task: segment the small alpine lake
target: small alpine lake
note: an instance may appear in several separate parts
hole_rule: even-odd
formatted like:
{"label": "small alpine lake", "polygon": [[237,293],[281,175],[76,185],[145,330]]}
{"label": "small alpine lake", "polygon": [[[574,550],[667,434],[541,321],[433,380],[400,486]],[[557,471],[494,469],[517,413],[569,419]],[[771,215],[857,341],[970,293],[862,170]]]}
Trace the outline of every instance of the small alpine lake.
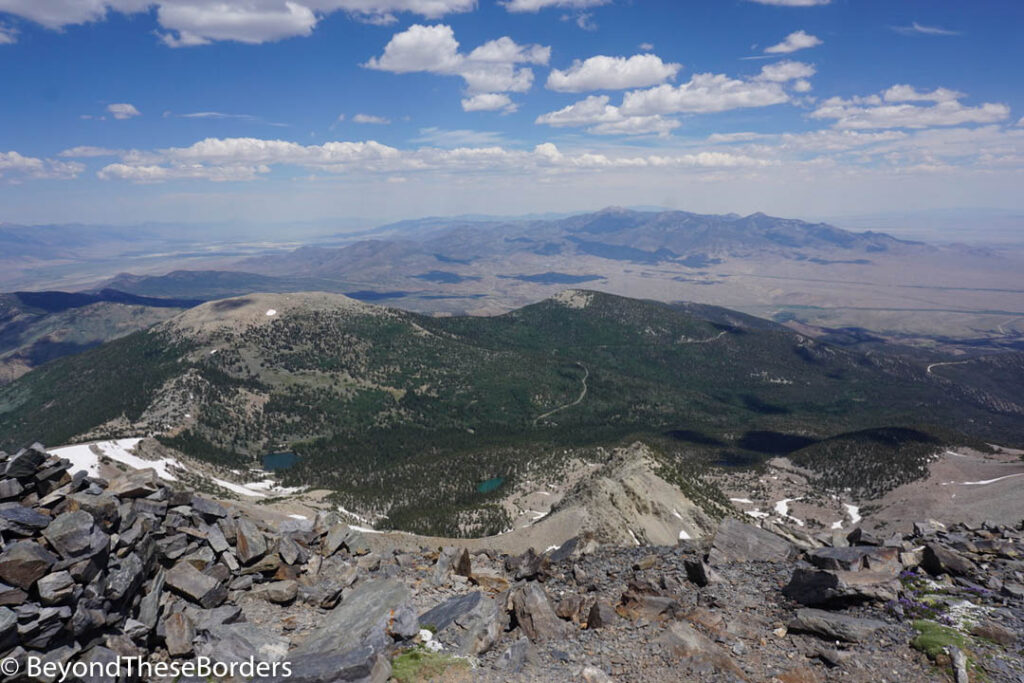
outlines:
{"label": "small alpine lake", "polygon": [[490,493],[498,489],[504,482],[504,477],[493,477],[495,478],[488,479],[478,484],[476,490],[480,493]]}
{"label": "small alpine lake", "polygon": [[293,452],[277,452],[266,454],[262,458],[262,468],[268,471],[275,471],[287,469],[295,465],[298,460],[298,455]]}

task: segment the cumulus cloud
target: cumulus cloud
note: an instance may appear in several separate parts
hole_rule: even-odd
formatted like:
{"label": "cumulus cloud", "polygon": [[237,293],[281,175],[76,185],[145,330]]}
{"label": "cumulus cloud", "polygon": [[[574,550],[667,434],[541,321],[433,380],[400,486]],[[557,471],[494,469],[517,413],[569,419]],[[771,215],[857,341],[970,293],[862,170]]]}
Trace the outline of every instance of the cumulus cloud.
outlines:
{"label": "cumulus cloud", "polygon": [[310,35],[322,17],[334,12],[343,11],[356,19],[379,24],[391,23],[397,20],[396,13],[406,12],[434,20],[447,14],[473,11],[477,5],[477,0],[44,0],[0,0],[0,10],[28,19],[51,29],[58,30],[66,26],[104,20],[111,11],[129,14],[150,11],[155,5],[158,23],[166,32],[159,37],[170,47],[184,47],[204,45],[214,41],[233,41],[254,44]]}
{"label": "cumulus cloud", "polygon": [[352,116],[352,122],[360,124],[372,124],[383,125],[390,124],[390,119],[383,117],[372,115],[359,113]]}
{"label": "cumulus cloud", "polygon": [[556,111],[539,116],[536,120],[537,124],[559,127],[587,127],[588,132],[601,135],[647,135],[652,134],[665,135],[680,125],[678,121],[657,115],[633,116],[625,116],[619,107],[611,105],[609,95],[592,96]]}
{"label": "cumulus cloud", "polygon": [[892,102],[907,102],[920,101],[943,102],[958,100],[966,96],[966,94],[944,88],[938,88],[931,92],[918,91],[913,87],[909,85],[897,84],[884,91],[882,96],[885,101]]}
{"label": "cumulus cloud", "polygon": [[566,70],[552,69],[547,81],[546,88],[561,92],[581,92],[595,90],[614,90],[645,87],[662,83],[675,77],[683,65],[676,63],[666,63],[655,54],[638,54],[631,57],[594,56],[583,61],[577,60]]}
{"label": "cumulus cloud", "polygon": [[121,162],[108,165],[98,172],[101,179],[149,183],[180,179],[202,179],[214,181],[234,181],[251,180],[270,173],[275,166],[298,166],[318,173],[405,174],[420,172],[471,173],[484,171],[527,172],[548,172],[636,168],[710,168],[765,167],[777,163],[747,155],[713,151],[682,154],[609,154],[589,151],[565,153],[549,142],[538,145],[531,150],[507,148],[496,144],[486,146],[430,147],[403,150],[372,141],[354,142],[335,142],[305,146],[294,142],[248,138],[208,138],[188,147],[126,152]]}
{"label": "cumulus cloud", "polygon": [[107,106],[107,110],[115,119],[122,120],[133,118],[141,115],[141,112],[133,105],[129,103],[114,103]]}
{"label": "cumulus cloud", "polygon": [[712,113],[741,108],[770,106],[788,101],[789,97],[781,83],[770,80],[741,80],[718,74],[703,73],[694,75],[689,81],[678,86],[664,85],[649,89],[632,91],[626,94],[623,100],[622,109],[627,115],[640,115],[690,113]]}
{"label": "cumulus cloud", "polygon": [[28,179],[73,179],[85,169],[84,165],[78,162],[68,162],[24,156],[14,150],[7,152],[0,152],[0,179],[10,182],[18,182]]}
{"label": "cumulus cloud", "polygon": [[552,7],[576,9],[582,9],[600,6],[609,4],[612,0],[507,0],[501,3],[506,7],[507,11],[516,13],[523,12],[537,12],[543,9]]}
{"label": "cumulus cloud", "polygon": [[758,79],[774,82],[783,83],[790,81],[809,78],[815,74],[815,68],[811,65],[802,62],[792,61],[784,61],[763,66]]}
{"label": "cumulus cloud", "polygon": [[446,25],[425,26],[417,24],[391,38],[380,57],[371,58],[364,66],[371,69],[400,73],[421,72],[460,77],[464,80],[469,95],[528,91],[532,85],[534,76],[532,69],[520,64],[545,65],[550,57],[550,48],[538,45],[520,45],[507,36],[484,43],[467,54],[463,53],[451,27]]}
{"label": "cumulus cloud", "polygon": [[782,54],[791,53],[803,49],[811,48],[823,44],[822,40],[802,30],[798,30],[790,34],[781,42],[765,49],[764,52],[768,54]]}
{"label": "cumulus cloud", "polygon": [[[930,92],[920,92],[908,85],[896,85],[881,94],[847,99],[836,97],[823,101],[809,116],[818,119],[832,119],[834,127],[844,129],[923,128],[942,126],[959,126],[965,124],[985,124],[1003,121],[1009,117],[1010,110],[1007,105],[999,103],[984,103],[976,107],[966,106],[958,101],[964,94],[943,88]],[[931,106],[917,105],[909,102],[932,102]]]}
{"label": "cumulus cloud", "polygon": [[108,148],[92,146],[77,146],[61,151],[58,156],[64,158],[87,158],[96,157],[119,156],[123,151]]}
{"label": "cumulus cloud", "polygon": [[468,98],[462,99],[461,103],[463,110],[468,112],[481,111],[502,111],[508,113],[516,111],[517,105],[512,101],[508,95],[501,93],[481,93]]}

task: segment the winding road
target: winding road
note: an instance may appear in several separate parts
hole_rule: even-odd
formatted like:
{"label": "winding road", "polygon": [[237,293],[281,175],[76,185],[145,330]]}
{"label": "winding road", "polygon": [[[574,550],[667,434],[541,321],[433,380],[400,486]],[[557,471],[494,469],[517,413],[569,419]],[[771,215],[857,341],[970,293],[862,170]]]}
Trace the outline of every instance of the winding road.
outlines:
{"label": "winding road", "polygon": [[556,413],[579,404],[583,401],[588,391],[587,380],[589,376],[589,370],[581,363],[578,362],[575,364],[584,369],[585,373],[582,379],[582,389],[579,397],[575,400],[545,413],[535,418],[534,423],[535,426],[542,420]]}
{"label": "winding road", "polygon": [[927,374],[933,374],[932,369],[936,367],[943,366],[962,364],[969,362],[970,361],[956,361],[954,362],[941,362],[933,363],[927,366],[926,371]]}

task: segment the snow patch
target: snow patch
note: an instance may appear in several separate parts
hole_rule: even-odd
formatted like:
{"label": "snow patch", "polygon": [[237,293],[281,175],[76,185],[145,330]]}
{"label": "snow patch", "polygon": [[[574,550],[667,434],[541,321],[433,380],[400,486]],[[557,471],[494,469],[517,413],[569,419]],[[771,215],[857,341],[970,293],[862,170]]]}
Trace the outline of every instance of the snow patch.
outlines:
{"label": "snow patch", "polygon": [[745,514],[756,519],[766,518],[770,516],[768,513],[763,512],[758,509],[753,510],[745,511]]}
{"label": "snow patch", "polygon": [[49,450],[51,454],[67,459],[72,463],[71,473],[84,469],[91,476],[99,476],[100,457],[105,457],[138,470],[145,469],[154,469],[158,477],[166,481],[177,481],[178,477],[171,470],[177,470],[200,476],[225,489],[246,497],[264,498],[271,493],[275,495],[287,495],[301,491],[301,488],[290,488],[280,487],[271,479],[240,485],[193,471],[174,458],[144,459],[132,453],[142,438],[130,438],[71,445]]}
{"label": "snow patch", "polygon": [[790,515],[789,512],[789,503],[801,500],[802,497],[791,499],[785,499],[778,501],[774,504],[774,510],[775,514],[782,518],[791,520],[799,526],[804,527],[804,522],[803,521]]}
{"label": "snow patch", "polygon": [[855,525],[863,519],[859,513],[859,507],[851,504],[844,504],[844,508],[845,508],[850,519],[851,524]]}
{"label": "snow patch", "polygon": [[841,521],[832,522],[831,529],[835,530],[842,529],[843,522]]}
{"label": "snow patch", "polygon": [[680,530],[678,536],[679,540],[691,540],[691,536],[684,530]]}
{"label": "snow patch", "polygon": [[747,498],[730,498],[729,501],[744,504],[753,504],[753,501]]}
{"label": "snow patch", "polygon": [[632,530],[627,530],[631,538],[635,544],[636,546],[640,546],[641,544]]}
{"label": "snow patch", "polygon": [[276,315],[277,313],[278,312],[274,309],[269,309],[265,312],[267,317],[272,317]]}

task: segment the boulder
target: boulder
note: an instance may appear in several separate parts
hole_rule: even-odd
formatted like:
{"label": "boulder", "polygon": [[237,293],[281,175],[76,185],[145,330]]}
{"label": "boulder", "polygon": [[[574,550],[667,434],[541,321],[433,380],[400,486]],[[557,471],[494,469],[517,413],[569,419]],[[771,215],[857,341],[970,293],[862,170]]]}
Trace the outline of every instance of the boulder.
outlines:
{"label": "boulder", "polygon": [[697,586],[704,587],[714,583],[721,583],[724,579],[712,568],[700,558],[684,559],[684,566],[688,579]]}
{"label": "boulder", "polygon": [[173,657],[177,657],[189,655],[193,652],[193,641],[195,637],[195,629],[190,619],[181,612],[170,614],[164,621],[165,642],[169,654]]}
{"label": "boulder", "polygon": [[430,627],[434,629],[437,638],[460,654],[469,656],[481,654],[489,650],[499,638],[504,629],[506,620],[496,601],[478,592],[474,592],[452,598],[421,614],[418,621],[421,627]]}
{"label": "boulder", "polygon": [[42,533],[51,546],[65,559],[85,555],[90,551],[93,541],[94,521],[92,516],[83,510],[72,512],[67,512],[60,515],[53,520]]}
{"label": "boulder", "polygon": [[253,593],[256,594],[270,602],[278,604],[286,604],[294,601],[298,593],[298,585],[296,581],[292,580],[284,580],[264,584],[258,587]]}
{"label": "boulder", "polygon": [[179,562],[166,572],[165,577],[166,584],[177,593],[207,608],[217,607],[226,599],[227,591],[226,587],[214,577],[202,573],[193,566],[187,562]]}
{"label": "boulder", "polygon": [[51,518],[47,515],[42,514],[31,508],[14,502],[0,504],[0,530],[10,532],[22,536],[32,536],[49,525]]}
{"label": "boulder", "polygon": [[53,605],[69,601],[74,594],[75,582],[68,571],[59,571],[43,577],[37,581],[37,590],[43,605]]}
{"label": "boulder", "polygon": [[107,488],[107,493],[122,498],[142,498],[154,493],[161,487],[155,470],[151,468],[136,470],[130,470],[111,480]]}
{"label": "boulder", "polygon": [[34,476],[37,470],[47,459],[48,455],[40,444],[35,444],[29,448],[21,450],[7,461],[3,469],[3,476],[7,478],[24,479]]}
{"label": "boulder", "polygon": [[226,517],[228,513],[227,509],[223,506],[213,501],[201,496],[192,496],[191,501],[191,505],[192,509],[207,518],[213,518],[217,519]]}
{"label": "boulder", "polygon": [[608,602],[601,600],[597,600],[589,610],[587,618],[587,629],[596,629],[605,628],[613,625],[619,620],[619,616]]}
{"label": "boulder", "polygon": [[809,632],[832,641],[859,642],[866,642],[875,636],[887,624],[876,619],[860,618],[841,613],[831,612],[810,608],[798,610],[795,616],[788,625],[789,630],[794,631]]}
{"label": "boulder", "polygon": [[513,609],[519,625],[525,635],[533,642],[562,637],[567,631],[567,627],[557,616],[543,587],[533,582],[518,586],[512,593],[511,598]]}
{"label": "boulder", "polygon": [[656,641],[666,652],[669,656],[678,659],[692,659],[709,667],[716,672],[728,673],[740,679],[745,679],[745,675],[728,654],[714,643],[691,626],[683,622],[673,622]]}
{"label": "boulder", "polygon": [[52,566],[57,562],[58,558],[33,541],[25,540],[8,545],[0,557],[0,579],[26,591],[40,578],[46,575]]}
{"label": "boulder", "polygon": [[897,599],[899,585],[891,572],[876,572],[863,570],[855,572],[798,568],[794,572],[789,583],[782,591],[785,596],[805,606],[839,605],[869,601],[878,601],[883,602]]}
{"label": "boulder", "polygon": [[787,562],[795,556],[796,548],[788,541],[775,534],[731,518],[727,518],[722,520],[716,532],[708,558],[709,565],[717,566],[733,562],[750,562],[754,561],[773,562]]}
{"label": "boulder", "polygon": [[972,576],[978,574],[978,567],[974,562],[957,552],[947,548],[937,543],[925,543],[921,562],[921,566],[932,575],[949,574],[957,576]]}
{"label": "boulder", "polygon": [[206,656],[216,661],[227,662],[239,662],[251,660],[259,662],[281,662],[288,654],[289,644],[287,639],[268,632],[252,623],[233,621],[220,624],[211,624],[202,629],[197,622],[197,629],[204,632],[195,648],[196,654]]}
{"label": "boulder", "polygon": [[280,682],[299,683],[375,680],[386,680],[390,673],[390,662],[388,646],[392,639],[388,632],[391,614],[411,598],[403,583],[395,580],[359,582],[340,604],[325,616],[322,624],[288,655],[291,666],[291,676],[279,678]]}
{"label": "boulder", "polygon": [[242,517],[236,520],[236,540],[235,544],[238,558],[242,563],[247,565],[265,555],[268,549],[266,539],[253,522],[247,518]]}

